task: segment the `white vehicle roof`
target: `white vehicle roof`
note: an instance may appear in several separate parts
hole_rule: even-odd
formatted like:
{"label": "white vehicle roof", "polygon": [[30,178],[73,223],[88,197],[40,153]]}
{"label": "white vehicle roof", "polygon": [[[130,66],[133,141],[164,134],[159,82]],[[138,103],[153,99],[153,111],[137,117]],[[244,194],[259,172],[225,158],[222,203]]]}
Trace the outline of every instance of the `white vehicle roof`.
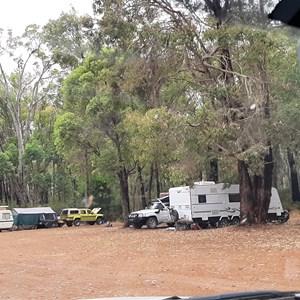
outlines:
{"label": "white vehicle roof", "polygon": [[52,209],[51,207],[35,207],[31,208],[13,208],[13,214],[32,214],[49,213],[55,213]]}

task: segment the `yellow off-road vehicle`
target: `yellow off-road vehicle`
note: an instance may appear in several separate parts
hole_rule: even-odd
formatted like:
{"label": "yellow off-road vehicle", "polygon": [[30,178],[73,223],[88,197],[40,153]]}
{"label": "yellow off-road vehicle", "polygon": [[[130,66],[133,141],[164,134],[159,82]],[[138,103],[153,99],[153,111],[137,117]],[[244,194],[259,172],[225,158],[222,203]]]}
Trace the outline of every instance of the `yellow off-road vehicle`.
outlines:
{"label": "yellow off-road vehicle", "polygon": [[85,222],[91,225],[95,224],[99,225],[104,223],[104,215],[98,212],[102,209],[100,208],[95,208],[92,210],[84,208],[65,208],[67,209],[63,209],[60,215],[60,219],[59,222],[65,223],[68,227],[75,226],[80,226],[82,222]]}

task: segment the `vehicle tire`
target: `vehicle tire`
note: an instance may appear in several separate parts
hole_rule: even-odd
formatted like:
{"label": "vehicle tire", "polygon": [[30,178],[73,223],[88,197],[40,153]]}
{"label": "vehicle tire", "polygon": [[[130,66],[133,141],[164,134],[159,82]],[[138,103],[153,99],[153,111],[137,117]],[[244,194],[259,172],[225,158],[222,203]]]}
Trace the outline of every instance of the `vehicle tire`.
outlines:
{"label": "vehicle tire", "polygon": [[198,223],[198,226],[202,229],[207,229],[209,225],[208,223]]}
{"label": "vehicle tire", "polygon": [[103,224],[104,222],[104,218],[102,217],[98,217],[96,220],[96,224],[99,225]]}
{"label": "vehicle tire", "polygon": [[150,217],[147,221],[146,223],[147,227],[147,228],[151,229],[155,229],[157,227],[158,223],[157,219],[154,217]]}
{"label": "vehicle tire", "polygon": [[231,220],[231,224],[233,225],[237,225],[236,226],[240,224],[240,222],[239,217],[235,217]]}
{"label": "vehicle tire", "polygon": [[212,228],[217,228],[217,223],[215,222],[211,222],[209,223]]}
{"label": "vehicle tire", "polygon": [[95,221],[91,221],[87,223],[90,225],[94,225],[95,223]]}
{"label": "vehicle tire", "polygon": [[75,219],[73,222],[74,226],[78,226],[77,227],[81,225],[81,223],[80,219]]}
{"label": "vehicle tire", "polygon": [[58,227],[63,227],[64,223],[59,222],[58,225]]}
{"label": "vehicle tire", "polygon": [[66,221],[66,224],[68,227],[72,227],[73,226],[73,222],[68,221],[67,223]]}
{"label": "vehicle tire", "polygon": [[289,213],[286,209],[278,219],[277,218],[278,223],[284,223],[288,221],[289,219]]}
{"label": "vehicle tire", "polygon": [[227,227],[229,224],[229,222],[227,218],[222,218],[219,222],[218,220],[217,227],[220,228]]}
{"label": "vehicle tire", "polygon": [[173,224],[174,223],[177,221],[178,221],[179,217],[179,215],[177,211],[175,210],[171,210],[170,212],[170,216]]}
{"label": "vehicle tire", "polygon": [[138,229],[140,229],[143,225],[140,223],[133,223],[133,228]]}

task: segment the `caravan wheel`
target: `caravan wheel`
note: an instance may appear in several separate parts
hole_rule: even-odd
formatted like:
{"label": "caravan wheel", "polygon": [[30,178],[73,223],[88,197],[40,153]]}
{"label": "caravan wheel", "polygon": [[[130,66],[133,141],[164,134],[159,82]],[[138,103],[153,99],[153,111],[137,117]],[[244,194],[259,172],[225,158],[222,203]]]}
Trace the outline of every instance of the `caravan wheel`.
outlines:
{"label": "caravan wheel", "polygon": [[229,224],[229,222],[227,218],[222,218],[218,223],[218,228],[222,228],[228,226]]}
{"label": "caravan wheel", "polygon": [[217,223],[213,222],[210,222],[210,226],[213,228],[216,228],[217,227]]}
{"label": "caravan wheel", "polygon": [[231,220],[231,224],[234,225],[239,225],[240,223],[239,217],[235,217]]}
{"label": "caravan wheel", "polygon": [[207,229],[209,225],[208,223],[198,223],[198,226],[202,229]]}

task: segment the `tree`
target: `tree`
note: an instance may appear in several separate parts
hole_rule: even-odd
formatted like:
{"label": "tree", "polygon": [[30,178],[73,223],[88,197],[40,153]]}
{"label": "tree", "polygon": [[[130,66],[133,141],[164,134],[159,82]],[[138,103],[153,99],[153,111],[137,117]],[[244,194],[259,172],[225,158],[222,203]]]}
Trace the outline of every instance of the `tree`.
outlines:
{"label": "tree", "polygon": [[299,114],[300,114],[298,102],[299,96],[299,92],[298,88],[299,84],[299,68],[295,44],[296,43],[295,39],[287,34],[287,40],[291,46],[285,49],[285,53],[281,53],[282,58],[274,60],[277,72],[274,77],[275,78],[274,87],[274,96],[277,100],[277,108],[274,116],[276,127],[276,140],[281,142],[276,146],[279,148],[278,152],[281,152],[284,160],[287,160],[289,167],[289,176],[279,171],[279,177],[287,177],[287,179],[290,183],[291,197],[292,201],[300,201],[300,195],[298,178],[297,163],[299,144],[299,133],[297,128],[299,127]]}
{"label": "tree", "polygon": [[[234,8],[231,1],[205,1],[204,6],[199,2],[180,1],[182,6],[175,7],[171,1],[163,0],[155,0],[150,3],[162,11],[168,18],[170,26],[174,26],[183,37],[186,48],[185,58],[199,95],[198,100],[201,106],[196,115],[199,125],[194,128],[201,128],[201,132],[207,137],[207,142],[214,151],[224,158],[236,160],[238,169],[241,193],[241,218],[248,223],[262,223],[266,221],[271,192],[273,163],[272,152],[272,137],[270,128],[272,127],[271,110],[271,104],[274,106],[271,88],[272,76],[273,72],[271,63],[273,56],[281,52],[277,47],[287,47],[276,40],[275,36],[264,31],[244,26],[228,21]],[[201,19],[206,16],[207,27],[203,25]],[[263,1],[261,1],[260,14],[263,10]],[[201,8],[205,10],[206,14],[201,12]]]}
{"label": "tree", "polygon": [[[41,41],[41,34],[38,27],[33,25],[28,27],[21,38],[14,38],[10,32],[5,45],[1,46],[0,79],[0,103],[2,110],[1,116],[6,123],[10,125],[16,137],[18,152],[18,160],[16,168],[17,175],[16,179],[17,193],[17,198],[20,204],[26,206],[30,200],[30,196],[26,179],[26,169],[24,165],[24,155],[25,149],[33,129],[34,116],[39,109],[41,105],[51,94],[52,88],[51,83],[55,82],[55,76],[52,59],[47,55],[47,51]],[[7,73],[2,59],[8,59],[9,56],[15,64],[16,68]]]}
{"label": "tree", "polygon": [[[106,151],[104,150],[109,148],[114,158],[110,163],[110,169],[114,171],[118,178],[121,195],[123,212],[124,224],[127,225],[129,209],[128,176],[129,176],[131,160],[126,139],[126,134],[123,127],[123,121],[126,111],[130,108],[134,108],[136,104],[133,97],[129,94],[123,86],[124,67],[124,62],[125,56],[113,49],[103,48],[99,54],[91,54],[84,62],[83,66],[74,70],[64,83],[63,92],[65,103],[65,108],[68,112],[62,118],[70,120],[63,126],[60,120],[56,125],[57,130],[60,134],[61,140],[64,147],[69,147],[73,141],[79,145],[84,146],[95,154],[95,160],[99,159]],[[59,127],[64,128],[59,131]]]}
{"label": "tree", "polygon": [[58,19],[50,20],[43,28],[43,42],[47,44],[53,56],[53,59],[64,68],[74,68],[80,66],[88,53],[93,47],[94,20],[89,15],[82,16],[78,16],[74,8],[73,8],[67,13],[62,13]]}

